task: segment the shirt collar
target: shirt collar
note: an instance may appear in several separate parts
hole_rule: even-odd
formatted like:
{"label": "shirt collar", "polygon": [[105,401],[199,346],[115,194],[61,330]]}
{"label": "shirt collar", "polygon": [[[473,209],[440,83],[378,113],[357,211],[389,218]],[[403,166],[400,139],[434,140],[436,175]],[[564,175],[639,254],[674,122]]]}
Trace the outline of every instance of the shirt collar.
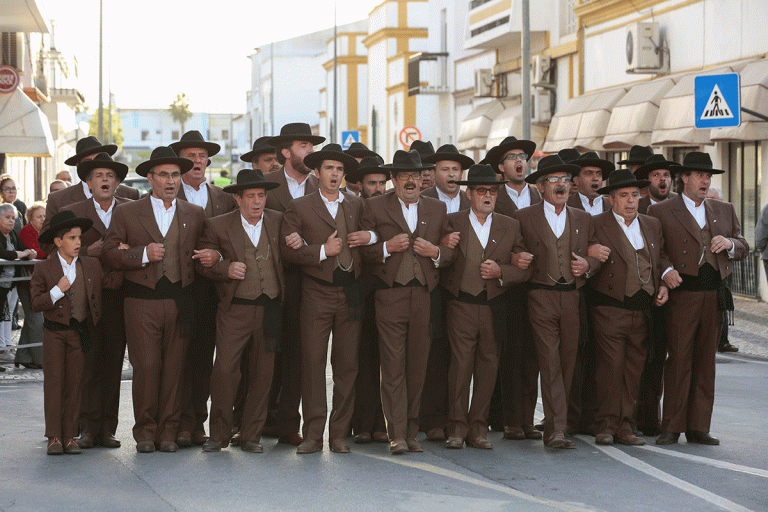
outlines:
{"label": "shirt collar", "polygon": [[57,250],[57,255],[61,263],[64,268],[70,267],[75,265],[77,261],[78,257],[79,256],[74,257],[71,264],[68,264],[58,251]]}
{"label": "shirt collar", "polygon": [[[397,198],[398,200],[401,205],[401,207],[405,209],[410,211],[410,208],[405,205],[404,201],[402,201],[398,196]],[[417,206],[419,202],[419,200],[418,200],[414,203],[412,203],[412,206]]]}
{"label": "shirt collar", "polygon": [[602,200],[601,196],[597,196],[593,202],[594,203],[590,204],[589,198],[579,192],[577,192],[583,205],[588,206],[591,208],[595,208],[598,204],[601,204],[597,202]]}
{"label": "shirt collar", "polygon": [[686,205],[689,209],[694,209],[702,207],[704,205],[704,201],[702,201],[700,205],[698,207],[696,206],[694,201],[687,196],[685,193],[681,194]]}
{"label": "shirt collar", "polygon": [[245,229],[258,229],[262,223],[264,217],[263,214],[259,221],[254,225],[251,224],[240,214],[242,224]]}
{"label": "shirt collar", "polygon": [[454,198],[450,197],[444,193],[437,187],[435,187],[436,190],[439,198],[441,201],[446,202],[457,200],[459,198],[459,194],[458,192]]}
{"label": "shirt collar", "polygon": [[617,222],[622,226],[628,229],[630,229],[634,226],[638,224],[638,215],[636,215],[632,222],[631,222],[629,226],[626,225],[625,220],[624,218],[619,215],[614,212],[616,211],[611,210],[612,213]]}
{"label": "shirt collar", "polygon": [[181,183],[185,190],[185,191],[188,190],[194,193],[201,193],[204,191],[208,192],[207,191],[206,183],[205,182],[201,183],[199,189],[196,189],[192,186],[181,180]]}
{"label": "shirt collar", "polygon": [[320,196],[324,203],[328,204],[339,203],[343,202],[344,197],[342,193],[340,191],[338,197],[336,200],[332,201],[328,200],[321,192]]}
{"label": "shirt collar", "polygon": [[91,198],[92,196],[92,194],[88,185],[87,182],[83,181],[82,180],[82,185],[86,198]]}
{"label": "shirt collar", "polygon": [[[554,205],[545,200],[542,201],[545,210],[550,212],[553,214],[557,215]],[[564,205],[561,215],[566,212],[567,209]]]}
{"label": "shirt collar", "polygon": [[[154,208],[155,207],[162,208],[163,212],[169,210],[165,208],[164,201],[155,197],[155,196],[150,193],[149,197]],[[171,205],[170,209],[174,208],[176,205],[176,198],[174,198]]]}
{"label": "shirt collar", "polygon": [[484,227],[488,225],[488,223],[492,221],[492,218],[493,212],[489,213],[486,219],[486,223],[484,224],[480,224],[480,222],[474,211],[470,207],[469,212],[469,217],[471,222],[477,223],[477,225]]}
{"label": "shirt collar", "polygon": [[107,214],[111,212],[116,203],[116,199],[113,197],[111,204],[107,211],[104,211],[101,207],[99,203],[94,199],[93,200],[95,207],[96,211],[101,213],[103,214]]}
{"label": "shirt collar", "polygon": [[505,186],[507,190],[508,196],[519,198],[530,194],[529,189],[527,185],[523,187],[523,189],[519,192],[507,184],[505,184]]}

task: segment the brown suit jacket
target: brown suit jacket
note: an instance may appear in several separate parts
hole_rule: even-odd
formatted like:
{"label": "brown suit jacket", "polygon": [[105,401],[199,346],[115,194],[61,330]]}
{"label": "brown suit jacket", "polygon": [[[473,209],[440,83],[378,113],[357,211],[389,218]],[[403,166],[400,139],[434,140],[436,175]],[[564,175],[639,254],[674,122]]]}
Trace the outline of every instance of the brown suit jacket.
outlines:
{"label": "brown suit jacket", "polygon": [[[267,208],[281,212],[285,212],[293,199],[290,193],[285,175],[284,168],[280,170],[268,173],[264,176],[265,180],[278,183],[282,185],[268,192],[266,207]],[[318,181],[316,176],[312,172],[306,179],[305,192],[305,196],[310,194],[318,190]]]}
{"label": "brown suit jacket", "polygon": [[[638,213],[646,215],[648,208],[651,204],[650,196],[647,196],[640,199],[638,206]],[[677,196],[679,194],[673,193],[675,192],[670,192],[667,199],[671,199]]]}
{"label": "brown suit jacket", "polygon": [[[333,282],[333,272],[337,266],[335,257],[329,257],[320,263],[320,248],[337,228],[334,220],[323,202],[319,190],[314,193],[295,199],[286,210],[280,236],[281,256],[286,262],[301,266],[304,273],[327,282]],[[363,200],[349,193],[339,192],[345,196],[340,206],[346,222],[347,233],[352,233],[360,230],[359,225],[364,207]],[[305,245],[296,251],[285,244],[285,237],[294,232],[298,233],[305,240]],[[360,275],[362,263],[359,248],[351,248],[355,278]]]}
{"label": "brown suit jacket", "polygon": [[[686,207],[682,195],[648,207],[648,215],[655,217],[661,221],[666,252],[672,265],[679,273],[694,276],[698,275],[698,262],[703,250],[697,231],[696,221]],[[741,234],[739,222],[733,204],[706,198],[704,202],[707,220],[713,237],[720,235],[734,241],[734,260],[738,261],[744,258],[749,250],[749,245]],[[726,278],[733,270],[733,264],[726,254],[726,250],[716,255],[722,279]]]}
{"label": "brown suit jacket", "polygon": [[[534,256],[532,264],[532,277],[546,277],[547,255],[548,250],[545,239],[541,235],[541,229],[550,229],[544,211],[543,201],[537,204],[517,211],[515,218],[520,221],[525,247]],[[589,274],[593,275],[599,270],[600,264],[598,260],[587,255],[588,247],[597,243],[594,233],[594,227],[592,216],[583,211],[566,206],[567,213],[571,231],[570,238],[570,251],[586,259],[590,267]],[[578,289],[585,284],[587,278],[583,275],[575,278],[575,283]]]}
{"label": "brown suit jacket", "polygon": [[[599,243],[610,248],[611,252],[608,259],[602,266],[600,271],[588,281],[590,286],[597,291],[620,301],[624,301],[628,268],[628,264],[636,265],[635,261],[630,262],[625,261],[622,249],[625,236],[611,210],[593,217],[596,237]],[[654,292],[658,292],[661,281],[661,274],[669,265],[669,261],[664,251],[664,239],[662,233],[661,224],[656,218],[640,214],[638,220],[651,260],[651,282],[654,287]]]}
{"label": "brown suit jacket", "polygon": [[[578,193],[569,197],[567,204],[569,206],[580,210],[585,211],[584,207],[581,201],[579,194]],[[602,195],[603,207],[603,212],[611,210],[611,207],[608,198]]]}
{"label": "brown suit jacket", "polygon": [[[471,206],[470,202],[465,191],[461,190],[459,192],[460,202],[459,211],[468,210]],[[421,192],[422,197],[426,196],[435,199],[440,199],[438,194],[437,187],[433,186]]]}
{"label": "brown suit jacket", "polygon": [[[52,257],[37,264],[30,283],[31,307],[33,311],[44,312],[45,319],[68,325],[72,316],[70,300],[66,296],[53,303],[50,294],[51,289],[57,286],[64,274],[60,261],[57,255],[53,253]],[[78,259],[81,263],[84,276],[78,274],[78,278],[84,278],[90,313],[90,319],[95,326],[101,317],[102,270],[98,259],[80,255]]]}
{"label": "brown suit jacket", "polygon": [[[485,280],[488,301],[503,293],[509,285],[527,281],[530,277],[532,271],[530,267],[525,271],[521,271],[517,266],[511,264],[511,254],[525,251],[519,221],[499,214],[491,216],[491,225],[489,237],[485,250],[485,258],[495,261],[502,269],[501,284],[498,279]],[[446,268],[441,274],[441,285],[455,297],[458,297],[462,280],[465,270],[469,231],[473,229],[469,219],[469,209],[448,215],[449,226],[451,231],[460,233],[460,241],[457,247],[453,252],[453,260],[452,265]]]}
{"label": "brown suit jacket", "polygon": [[[74,185],[55,192],[49,195],[46,202],[46,216],[44,224],[40,232],[46,231],[53,216],[65,207],[88,199],[85,195],[81,182]],[[140,194],[138,190],[121,184],[119,184],[114,196],[134,200],[140,199]]]}
{"label": "brown suit jacket", "polygon": [[[98,214],[93,199],[88,199],[71,205],[65,206],[60,210],[66,210],[74,212],[78,218],[87,218],[92,220],[93,224],[91,228],[81,235],[81,253],[85,255],[88,247],[105,236],[107,230]],[[130,200],[116,196],[116,203],[113,209],[113,216],[119,205],[130,202]]]}
{"label": "brown suit jacket", "polygon": [[[232,211],[237,209],[237,203],[232,194],[224,192],[222,188],[204,182],[202,186],[206,187],[208,191],[208,199],[213,213],[212,218]],[[183,185],[180,185],[178,190],[177,197],[185,201],[187,201]]]}
{"label": "brown suit jacket", "polygon": [[[142,263],[143,251],[149,243],[162,243],[162,235],[157,225],[149,196],[136,201],[123,204],[115,209],[102,251],[101,259],[104,264],[113,269],[125,270],[124,276],[126,280],[154,289],[157,281],[157,273],[155,267],[163,262],[151,262],[146,265]],[[203,231],[205,220],[203,209],[177,198],[176,207],[180,233],[181,282],[183,288],[194,282],[193,251]],[[120,243],[126,243],[130,248],[126,250],[117,249]]]}
{"label": "brown suit jacket", "polygon": [[[495,212],[509,217],[513,217],[518,208],[508,193],[505,186],[501,186],[496,200]],[[537,204],[542,201],[541,195],[537,187],[532,185],[526,185],[529,187],[531,200],[531,205]]]}
{"label": "brown suit jacket", "polygon": [[[403,215],[397,194],[391,193],[369,199],[360,224],[360,230],[373,230],[378,236],[377,243],[362,248],[363,256],[373,264],[373,273],[389,286],[393,286],[396,275],[403,258],[403,252],[392,253],[384,262],[383,244],[398,234],[408,233],[408,226]],[[444,235],[450,233],[445,204],[438,200],[422,196],[418,203],[418,222],[413,239],[420,237],[439,247],[440,253],[439,267],[448,266],[452,258],[452,249],[439,244]],[[422,270],[427,282],[430,291],[439,283],[439,271],[429,257],[419,257]]]}
{"label": "brown suit jacket", "polygon": [[[247,235],[242,225],[240,209],[207,220],[204,232],[197,245],[198,249],[213,249],[219,252],[223,259],[209,268],[202,267],[198,259],[197,266],[198,272],[205,277],[215,281],[216,288],[220,299],[220,304],[226,312],[229,308],[235,292],[240,281],[228,278],[229,265],[234,262],[245,262],[245,242]],[[282,213],[264,209],[262,220],[262,236],[266,235],[269,239],[271,256],[277,273],[281,291],[280,301],[285,294],[285,283],[282,265],[279,256],[279,245],[280,229],[283,217]]]}

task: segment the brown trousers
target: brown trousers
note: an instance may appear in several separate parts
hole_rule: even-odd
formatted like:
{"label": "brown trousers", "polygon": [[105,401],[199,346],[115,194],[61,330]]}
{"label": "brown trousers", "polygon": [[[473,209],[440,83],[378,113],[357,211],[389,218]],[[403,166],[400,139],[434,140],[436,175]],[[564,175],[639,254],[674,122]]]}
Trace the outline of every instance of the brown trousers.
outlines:
{"label": "brown trousers", "polygon": [[94,341],[92,350],[85,357],[84,385],[81,409],[81,429],[100,439],[103,435],[115,435],[118,422],[121,379],[126,346],[126,335],[124,317],[124,291],[104,289],[102,293],[102,308],[103,314],[96,328],[98,336]]}
{"label": "brown trousers", "polygon": [[[449,402],[449,436],[463,438],[485,438],[488,430],[488,415],[498,369],[499,348],[495,336],[493,325],[493,314],[490,306],[465,303],[452,299],[448,305],[448,334],[451,350],[451,360],[448,376]],[[470,385],[474,376],[470,408]]]}
{"label": "brown trousers", "polygon": [[664,368],[664,394],[662,430],[675,433],[690,431],[709,432],[714,401],[715,381],[715,356],[722,326],[722,313],[717,308],[717,291],[682,291],[672,290],[667,305],[668,356]]}
{"label": "brown trousers", "polygon": [[579,290],[564,291],[544,290],[529,290],[528,297],[529,316],[536,344],[541,378],[541,392],[545,418],[544,433],[544,441],[548,440],[554,432],[565,432],[567,427],[567,411],[578,345],[579,325]]}
{"label": "brown trousers", "polygon": [[605,306],[592,306],[591,311],[596,341],[596,386],[599,404],[597,415],[598,433],[605,433],[622,437],[632,434],[632,419],[636,406],[641,372],[645,361],[647,340],[649,335],[648,323],[644,312]]}
{"label": "brown trousers", "polygon": [[652,311],[652,325],[651,340],[648,350],[648,356],[641,374],[636,412],[635,423],[641,431],[659,431],[661,424],[661,400],[663,392],[663,382],[664,366],[666,358],[667,335],[666,328],[666,305],[659,307],[654,307]]}
{"label": "brown trousers", "polygon": [[133,368],[132,394],[133,398],[135,423],[133,430],[134,439],[138,442],[143,441],[175,441],[178,430],[181,411],[181,385],[185,353],[187,348],[187,339],[183,338],[178,323],[178,309],[174,300],[170,299],[151,300],[132,298],[125,298],[125,320],[129,358]]}
{"label": "brown trousers", "polygon": [[333,333],[331,353],[331,364],[333,375],[333,390],[332,407],[329,423],[329,439],[345,439],[350,429],[355,399],[355,384],[358,368],[358,355],[361,319],[351,319],[351,309],[347,303],[343,287],[327,286],[305,277],[303,281],[303,300],[301,308],[302,370],[302,410],[304,419],[303,432],[304,439],[322,441],[327,415],[326,376],[329,336]]}
{"label": "brown trousers", "polygon": [[75,330],[59,331],[50,331],[44,328],[43,339],[44,396],[45,436],[49,438],[56,437],[63,439],[76,437],[79,432],[79,427],[84,361],[79,335]]}
{"label": "brown trousers", "polygon": [[361,327],[361,331],[358,361],[358,370],[355,388],[355,402],[352,422],[352,426],[355,434],[381,432],[386,432],[386,426],[381,404],[380,363],[378,336],[375,321],[375,293],[366,296],[364,316]]}
{"label": "brown trousers", "polygon": [[251,378],[247,381],[243,413],[239,423],[243,442],[252,441],[259,443],[262,429],[266,420],[269,396],[274,366],[274,353],[266,353],[263,327],[264,317],[264,306],[232,304],[227,312],[219,307],[217,315],[216,357],[211,376],[211,412],[210,427],[211,439],[227,444],[230,438],[233,424],[233,408],[237,392],[243,378],[241,370],[244,359]]}
{"label": "brown trousers", "polygon": [[[449,396],[447,376],[451,362],[451,348],[447,333],[441,337],[432,339],[430,348],[421,400],[419,419],[420,430],[427,432],[434,428],[445,429],[448,425],[448,410]],[[443,292],[443,299],[441,312],[443,325],[447,325],[447,304],[450,296],[447,292]]]}
{"label": "brown trousers", "polygon": [[376,322],[379,333],[379,343],[381,366],[381,398],[389,439],[415,438],[419,429],[419,415],[421,398],[430,346],[429,326],[430,310],[430,295],[426,287],[416,286],[376,290]]}

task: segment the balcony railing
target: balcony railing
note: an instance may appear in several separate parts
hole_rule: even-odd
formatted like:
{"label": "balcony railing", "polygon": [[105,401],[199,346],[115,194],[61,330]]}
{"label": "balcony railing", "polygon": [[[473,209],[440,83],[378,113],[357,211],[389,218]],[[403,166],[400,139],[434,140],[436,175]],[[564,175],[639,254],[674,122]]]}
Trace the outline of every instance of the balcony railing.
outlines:
{"label": "balcony railing", "polygon": [[410,56],[408,66],[408,93],[410,97],[417,94],[440,94],[450,92],[450,88],[448,84],[448,53],[435,53],[421,52]]}

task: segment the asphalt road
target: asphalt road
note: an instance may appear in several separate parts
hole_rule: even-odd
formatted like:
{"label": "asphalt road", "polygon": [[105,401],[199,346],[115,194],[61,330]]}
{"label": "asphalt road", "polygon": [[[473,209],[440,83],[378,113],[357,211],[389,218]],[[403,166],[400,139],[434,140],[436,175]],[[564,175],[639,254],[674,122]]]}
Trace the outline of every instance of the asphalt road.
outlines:
{"label": "asphalt road", "polygon": [[294,448],[265,438],[265,454],[247,454],[233,447],[216,454],[203,453],[198,447],[172,453],[137,454],[131,438],[130,381],[123,382],[119,435],[124,447],[114,450],[95,448],[78,455],[54,457],[45,455],[42,382],[6,381],[0,383],[0,430],[3,446],[0,455],[0,510],[108,510],[112,511],[219,510],[310,510],[346,511],[393,510],[416,512],[443,510],[503,511],[510,510],[702,511],[715,510],[768,511],[768,360],[751,359],[736,355],[718,355],[716,397],[712,433],[722,439],[719,447],[687,445],[684,440],[671,447],[657,447],[652,442],[645,447],[597,447],[592,438],[577,436],[576,451],[558,451],[545,448],[540,441],[505,441],[498,432],[489,434],[494,450],[447,450],[439,443],[424,442],[426,453],[389,456],[385,444],[354,445],[350,454],[323,453],[297,456]]}

